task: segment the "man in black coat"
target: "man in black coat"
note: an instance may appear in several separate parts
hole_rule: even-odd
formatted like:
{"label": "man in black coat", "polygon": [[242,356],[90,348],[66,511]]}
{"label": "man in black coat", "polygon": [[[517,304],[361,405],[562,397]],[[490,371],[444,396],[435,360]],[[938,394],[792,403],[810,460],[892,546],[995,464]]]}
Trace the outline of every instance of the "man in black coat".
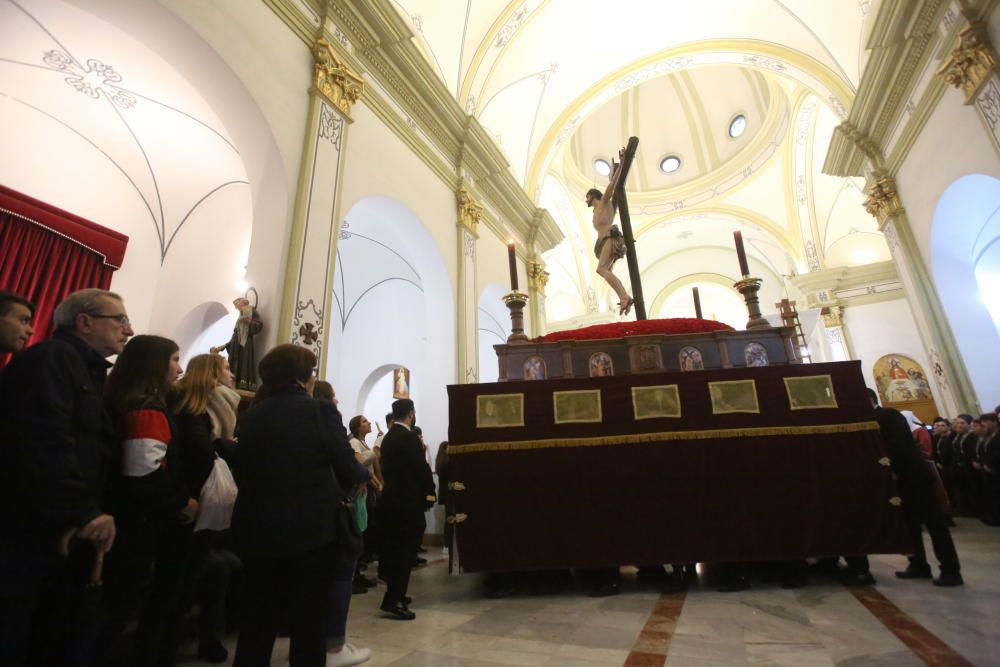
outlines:
{"label": "man in black coat", "polygon": [[435,490],[431,470],[426,461],[420,440],[412,430],[415,419],[414,403],[408,399],[399,399],[392,404],[394,422],[381,443],[381,466],[385,485],[380,501],[381,532],[379,549],[380,571],[388,586],[380,609],[398,619],[411,620],[416,616],[409,608],[407,592],[411,569],[426,526],[424,512],[434,504]]}
{"label": "man in black coat", "polygon": [[914,546],[914,553],[909,556],[909,565],[905,570],[896,572],[896,576],[903,579],[931,579],[932,573],[926,556],[921,527],[926,525],[942,574],[932,582],[938,586],[957,586],[963,584],[958,556],[947,525],[947,519],[934,494],[934,479],[916,444],[909,426],[900,412],[894,409],[879,407],[876,393],[869,388],[869,395],[884,443],[897,479],[905,518]]}
{"label": "man in black coat", "polygon": [[100,551],[109,551],[115,538],[115,520],[101,509],[105,460],[110,434],[102,406],[102,394],[108,367],[107,357],[120,353],[133,333],[121,297],[104,290],[87,288],[69,295],[54,311],[53,320],[57,328],[52,338],[19,352],[0,375],[0,440],[4,459],[0,471],[0,521],[7,531],[0,541],[0,665],[42,664],[73,665],[82,660],[78,645],[71,647],[75,619],[68,618],[74,603],[73,573],[93,560],[94,550],[86,547],[66,558],[59,557],[56,544],[70,531]]}

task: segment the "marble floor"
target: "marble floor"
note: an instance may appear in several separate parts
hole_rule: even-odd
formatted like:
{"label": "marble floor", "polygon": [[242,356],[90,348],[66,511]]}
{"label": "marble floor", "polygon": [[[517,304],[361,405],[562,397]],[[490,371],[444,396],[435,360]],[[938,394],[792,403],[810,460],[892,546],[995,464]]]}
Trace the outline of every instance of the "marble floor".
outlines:
{"label": "marble floor", "polygon": [[[438,551],[428,554],[432,563],[414,572],[411,589],[417,619],[408,623],[382,618],[378,610],[383,585],[366,594],[353,596],[349,624],[349,641],[372,649],[373,658],[365,665],[495,667],[505,666],[574,667],[667,665],[790,665],[860,667],[871,665],[1000,665],[1000,530],[969,519],[959,519],[953,534],[961,558],[966,586],[950,589],[933,587],[929,581],[901,581],[892,573],[906,564],[902,556],[875,556],[871,564],[878,586],[848,589],[827,580],[794,590],[755,581],[752,590],[724,594],[699,585],[685,593],[661,596],[656,587],[638,584],[631,568],[623,569],[623,593],[610,598],[591,598],[573,587],[559,594],[490,600],[482,598],[482,579],[476,575],[450,576]],[[287,640],[278,640],[272,665],[287,665]],[[182,665],[196,665],[193,645],[185,647]],[[232,650],[235,637],[226,642]]]}

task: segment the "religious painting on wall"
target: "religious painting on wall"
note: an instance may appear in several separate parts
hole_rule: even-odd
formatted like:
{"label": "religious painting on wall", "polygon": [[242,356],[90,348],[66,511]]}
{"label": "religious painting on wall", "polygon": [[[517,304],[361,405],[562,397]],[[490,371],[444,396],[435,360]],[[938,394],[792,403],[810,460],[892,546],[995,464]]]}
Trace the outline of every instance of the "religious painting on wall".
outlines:
{"label": "religious painting on wall", "polygon": [[751,342],[746,345],[744,349],[744,356],[747,367],[765,367],[769,365],[769,361],[767,352],[763,345],[755,342]]}
{"label": "religious painting on wall", "polygon": [[539,356],[531,356],[523,363],[523,380],[542,380],[546,379],[546,365],[544,359]]}
{"label": "religious painting on wall", "polygon": [[477,428],[504,428],[524,426],[524,394],[519,393],[515,394],[503,394],[481,395],[477,396],[477,407],[476,424]]}
{"label": "religious painting on wall", "polygon": [[590,377],[609,377],[614,375],[613,360],[606,352],[599,352],[591,356],[589,362],[589,373]]}
{"label": "religious painting on wall", "polygon": [[838,406],[832,383],[831,375],[819,375],[817,376],[789,377],[784,378],[784,382],[789,401],[790,409],[794,410],[811,409],[824,409],[837,408]]}
{"label": "religious painting on wall", "polygon": [[691,371],[704,370],[704,364],[702,354],[697,347],[689,346],[681,348],[678,355],[680,371]]}
{"label": "religious painting on wall", "polygon": [[882,357],[874,363],[873,374],[878,393],[884,406],[901,410],[910,410],[924,422],[930,423],[938,412],[927,376],[922,366],[911,357],[894,353]]}
{"label": "religious painting on wall", "polygon": [[404,367],[399,367],[393,370],[393,393],[392,395],[394,399],[410,399],[410,370]]}
{"label": "religious painting on wall", "polygon": [[748,413],[756,414],[760,412],[756,389],[754,380],[738,380],[730,381],[708,382],[713,414]]}
{"label": "religious painting on wall", "polygon": [[678,385],[659,385],[657,386],[632,387],[632,394],[633,409],[636,420],[656,418],[681,418],[681,409]]}
{"label": "religious painting on wall", "polygon": [[564,391],[553,393],[554,419],[555,424],[580,423],[593,423],[602,421],[601,394],[600,389],[588,390]]}

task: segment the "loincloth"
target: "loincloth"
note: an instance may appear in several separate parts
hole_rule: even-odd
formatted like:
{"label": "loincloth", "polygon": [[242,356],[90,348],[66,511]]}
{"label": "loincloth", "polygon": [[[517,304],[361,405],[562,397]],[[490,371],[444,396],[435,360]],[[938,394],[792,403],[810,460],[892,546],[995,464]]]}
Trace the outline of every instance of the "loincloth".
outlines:
{"label": "loincloth", "polygon": [[627,250],[623,235],[617,225],[613,225],[610,230],[609,234],[597,240],[594,249],[595,255],[599,261],[604,244],[610,240],[612,244],[611,259],[611,266],[618,260],[626,256]]}

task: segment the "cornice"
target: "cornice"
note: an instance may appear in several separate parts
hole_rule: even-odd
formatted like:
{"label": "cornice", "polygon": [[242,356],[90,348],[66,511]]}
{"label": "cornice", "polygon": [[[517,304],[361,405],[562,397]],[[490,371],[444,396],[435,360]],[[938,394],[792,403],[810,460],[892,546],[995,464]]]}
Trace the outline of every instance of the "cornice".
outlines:
{"label": "cornice", "polygon": [[471,184],[486,206],[482,222],[502,239],[512,234],[525,245],[531,237],[540,245],[534,249],[539,253],[558,245],[563,235],[549,214],[542,215],[509,170],[509,164],[493,140],[477,121],[466,114],[420,52],[411,29],[389,0],[298,0],[317,10],[321,27],[293,0],[263,0],[310,48],[318,35],[329,41],[348,67],[379,86],[365,86],[361,98],[428,166],[448,187],[457,192],[463,181]]}
{"label": "cornice", "polygon": [[867,46],[872,51],[847,119],[835,130],[823,169],[824,173],[837,176],[863,176],[866,163],[882,168],[884,161],[884,146],[888,135],[903,109],[905,101],[915,85],[925,59],[931,56],[938,37],[938,24],[949,0],[884,0],[879,8]]}
{"label": "cornice", "polygon": [[788,278],[789,283],[804,294],[811,294],[819,290],[824,289],[834,292],[867,287],[876,284],[890,283],[900,279],[894,262],[890,260],[871,264],[851,267],[838,267],[819,270]]}

